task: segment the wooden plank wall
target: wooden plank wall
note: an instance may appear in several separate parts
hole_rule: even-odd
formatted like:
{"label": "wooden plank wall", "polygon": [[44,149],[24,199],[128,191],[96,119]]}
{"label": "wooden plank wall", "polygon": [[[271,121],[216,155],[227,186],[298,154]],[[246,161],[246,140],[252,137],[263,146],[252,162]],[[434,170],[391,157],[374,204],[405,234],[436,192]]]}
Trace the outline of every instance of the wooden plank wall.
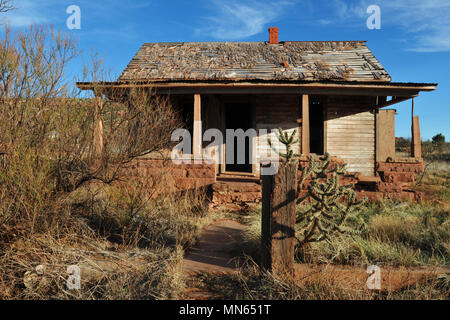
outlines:
{"label": "wooden plank wall", "polygon": [[[300,116],[301,111],[301,107],[300,103],[301,95],[258,95],[255,100],[255,122],[258,135],[256,148],[257,152],[257,158],[258,164],[261,159],[266,159],[270,148],[268,141],[269,135],[273,144],[283,152],[285,151],[284,145],[280,144],[275,134],[271,134],[270,130],[281,128],[290,134],[295,130],[297,133],[297,137],[300,138],[299,127],[297,120]],[[259,135],[259,129],[269,129],[268,135]],[[295,153],[299,153],[299,148],[300,144],[298,143],[294,149]]]}
{"label": "wooden plank wall", "polygon": [[338,96],[328,96],[326,104],[326,113],[327,119],[326,123],[327,141],[326,140],[327,151],[332,155],[341,157],[348,165],[347,167],[349,172],[360,172],[364,175],[371,176],[375,176],[375,114],[370,110],[370,106],[374,106],[376,102],[376,97]]}

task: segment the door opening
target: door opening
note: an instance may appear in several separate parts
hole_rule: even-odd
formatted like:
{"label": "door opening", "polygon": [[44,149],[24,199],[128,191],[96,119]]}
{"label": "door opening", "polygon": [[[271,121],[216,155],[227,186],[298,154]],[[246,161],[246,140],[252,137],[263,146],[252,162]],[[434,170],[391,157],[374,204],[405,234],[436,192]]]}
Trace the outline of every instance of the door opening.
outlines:
{"label": "door opening", "polygon": [[[234,130],[241,129],[245,132],[252,127],[252,117],[251,107],[249,104],[241,103],[235,103],[231,104],[226,104],[225,108],[226,118],[226,129],[232,129]],[[234,159],[233,163],[226,163],[226,172],[235,172],[252,173],[252,166],[251,162],[252,152],[252,140],[248,137],[245,138],[245,164],[238,164],[238,139],[236,136],[234,139]],[[226,153],[229,149],[227,148],[230,146],[226,146]]]}
{"label": "door opening", "polygon": [[316,154],[322,155],[324,152],[324,113],[323,102],[318,99],[312,99],[310,103],[309,109],[310,121],[310,152]]}

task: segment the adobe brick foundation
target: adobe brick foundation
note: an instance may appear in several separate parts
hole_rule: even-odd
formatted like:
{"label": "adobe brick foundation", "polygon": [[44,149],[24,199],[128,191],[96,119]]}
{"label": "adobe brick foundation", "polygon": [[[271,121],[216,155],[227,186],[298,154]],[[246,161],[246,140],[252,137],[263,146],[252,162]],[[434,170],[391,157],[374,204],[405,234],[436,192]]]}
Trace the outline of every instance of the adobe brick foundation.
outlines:
{"label": "adobe brick foundation", "polygon": [[200,164],[190,163],[174,164],[171,160],[161,159],[141,158],[133,161],[123,168],[121,175],[121,180],[133,179],[134,178],[147,180],[148,187],[152,187],[155,183],[162,187],[162,192],[179,192],[197,188],[210,188],[216,181],[216,170],[214,164],[208,164],[204,162]]}
{"label": "adobe brick foundation", "polygon": [[388,162],[381,162],[377,163],[376,171],[381,181],[377,182],[374,193],[366,195],[369,199],[376,200],[384,197],[394,200],[402,200],[421,201],[423,198],[423,194],[411,189],[412,184],[415,183],[416,174],[424,172],[424,165],[422,159],[388,159]]}
{"label": "adobe brick foundation", "polygon": [[262,188],[259,180],[254,182],[242,181],[238,182],[234,181],[219,181],[213,185],[213,198],[212,200],[213,206],[220,206],[224,204],[230,204],[240,206],[244,206],[249,203],[254,204],[261,203],[262,199]]}
{"label": "adobe brick foundation", "polygon": [[[412,184],[415,182],[415,177],[416,173],[424,172],[424,163],[419,159],[408,158],[402,159],[394,159],[388,158],[386,162],[378,162],[376,165],[376,176],[370,177],[363,176],[359,173],[353,173],[340,178],[340,184],[343,185],[355,184],[355,190],[359,198],[367,197],[371,201],[379,201],[383,199],[389,199],[397,201],[403,201],[407,200],[416,201],[421,201],[423,197],[421,193],[411,189]],[[332,161],[331,168],[336,163],[340,165],[344,164],[343,160],[332,156]],[[300,160],[300,166],[307,166],[308,162],[305,160]],[[306,192],[308,181],[305,182],[303,192]],[[300,178],[301,172],[298,173]]]}
{"label": "adobe brick foundation", "polygon": [[[411,185],[415,182],[415,174],[424,171],[424,165],[420,160],[412,159],[388,159],[387,162],[381,162],[377,163],[377,175],[371,177],[363,176],[359,173],[351,173],[340,178],[340,185],[347,185],[354,184],[358,198],[367,197],[369,201],[379,201],[383,199],[389,199],[397,201],[418,201],[422,200],[422,194],[411,189]],[[227,182],[219,181],[213,185],[213,204],[217,206],[225,204],[230,204],[239,205],[251,203],[260,203],[261,199],[261,185],[260,180],[251,182],[247,181],[236,182],[231,179]],[[345,161],[336,157],[332,157],[330,168],[333,168],[336,164],[343,165]],[[299,164],[302,168],[309,165],[307,158],[301,158]],[[306,180],[300,191],[302,195],[306,193],[308,184],[310,180]],[[298,171],[298,179],[300,179],[301,171]]]}
{"label": "adobe brick foundation", "polygon": [[[216,178],[216,165],[204,163],[198,164],[193,163],[176,165],[170,160],[142,158],[135,160],[126,166],[122,172],[122,180],[137,178],[147,180],[149,188],[158,180],[158,185],[163,186],[163,192],[179,192],[197,188],[206,188],[212,192],[212,205],[219,206],[225,204],[232,204],[239,205],[261,203],[261,180],[256,178],[250,181],[236,181],[232,179],[225,181]],[[340,185],[346,185],[355,184],[355,189],[359,198],[366,197],[371,201],[378,201],[386,198],[398,201],[408,200],[413,201],[422,201],[422,194],[411,189],[416,173],[424,172],[424,164],[420,160],[412,159],[389,159],[385,162],[379,162],[376,166],[376,176],[372,177],[363,176],[359,173],[352,173],[340,178]],[[343,160],[333,156],[331,166],[344,164]],[[306,180],[300,193],[304,194],[307,190],[308,181]],[[308,162],[304,157],[300,162],[300,166],[308,166]],[[298,180],[302,172],[298,171]]]}

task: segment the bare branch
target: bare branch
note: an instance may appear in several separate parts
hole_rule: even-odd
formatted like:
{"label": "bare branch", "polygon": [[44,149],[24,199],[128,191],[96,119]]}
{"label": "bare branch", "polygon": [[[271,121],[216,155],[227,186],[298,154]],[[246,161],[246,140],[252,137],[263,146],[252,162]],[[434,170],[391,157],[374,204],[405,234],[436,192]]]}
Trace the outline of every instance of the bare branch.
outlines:
{"label": "bare branch", "polygon": [[14,5],[12,0],[0,0],[0,13],[4,13],[12,10],[15,9]]}

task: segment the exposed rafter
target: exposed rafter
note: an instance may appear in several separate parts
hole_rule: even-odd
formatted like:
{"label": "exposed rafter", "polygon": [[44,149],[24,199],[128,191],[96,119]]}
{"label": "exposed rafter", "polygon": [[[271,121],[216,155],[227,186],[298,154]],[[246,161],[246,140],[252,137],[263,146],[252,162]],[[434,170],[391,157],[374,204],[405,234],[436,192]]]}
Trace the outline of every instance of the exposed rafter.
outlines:
{"label": "exposed rafter", "polygon": [[382,104],[377,105],[376,108],[377,109],[385,108],[386,107],[403,102],[414,98],[418,96],[418,93],[417,95],[409,96],[396,97],[392,97],[392,99]]}

